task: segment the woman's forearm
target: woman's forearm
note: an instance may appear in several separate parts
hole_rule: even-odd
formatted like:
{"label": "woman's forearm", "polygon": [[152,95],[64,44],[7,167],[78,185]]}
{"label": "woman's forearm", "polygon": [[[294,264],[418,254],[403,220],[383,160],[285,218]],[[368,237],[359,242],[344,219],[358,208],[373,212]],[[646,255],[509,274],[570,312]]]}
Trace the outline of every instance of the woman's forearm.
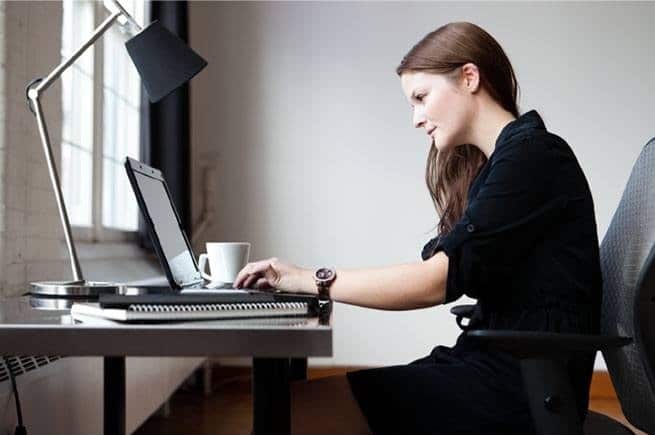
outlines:
{"label": "woman's forearm", "polygon": [[448,258],[442,251],[431,258],[422,262],[390,266],[386,267],[350,270],[337,270],[337,277],[330,289],[330,294],[333,301],[346,303],[365,307],[389,310],[404,310],[429,307],[442,303],[445,299],[445,291],[448,266]]}

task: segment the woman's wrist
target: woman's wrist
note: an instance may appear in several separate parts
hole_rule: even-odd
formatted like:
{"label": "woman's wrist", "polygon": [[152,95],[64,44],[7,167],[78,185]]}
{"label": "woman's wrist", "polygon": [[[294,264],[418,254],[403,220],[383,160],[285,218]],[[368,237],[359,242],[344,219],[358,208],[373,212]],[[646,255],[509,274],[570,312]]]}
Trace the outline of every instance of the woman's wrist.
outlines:
{"label": "woman's wrist", "polygon": [[304,293],[307,293],[317,295],[318,291],[314,278],[314,271],[309,269],[300,269],[300,275],[299,290]]}

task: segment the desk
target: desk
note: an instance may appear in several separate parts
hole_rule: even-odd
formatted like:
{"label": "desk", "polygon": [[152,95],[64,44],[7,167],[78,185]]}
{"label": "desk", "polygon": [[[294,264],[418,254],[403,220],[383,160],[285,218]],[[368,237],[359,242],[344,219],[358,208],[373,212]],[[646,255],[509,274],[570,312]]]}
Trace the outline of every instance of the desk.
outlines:
{"label": "desk", "polygon": [[104,356],[104,435],[123,435],[125,431],[125,356],[247,356],[253,358],[253,433],[258,434],[290,434],[290,411],[289,380],[304,376],[307,356],[332,356],[332,337],[331,316],[329,312],[320,318],[288,318],[205,321],[137,325],[116,323],[99,319],[86,323],[74,323],[67,310],[41,310],[31,306],[29,296],[0,301],[0,348],[5,355]]}

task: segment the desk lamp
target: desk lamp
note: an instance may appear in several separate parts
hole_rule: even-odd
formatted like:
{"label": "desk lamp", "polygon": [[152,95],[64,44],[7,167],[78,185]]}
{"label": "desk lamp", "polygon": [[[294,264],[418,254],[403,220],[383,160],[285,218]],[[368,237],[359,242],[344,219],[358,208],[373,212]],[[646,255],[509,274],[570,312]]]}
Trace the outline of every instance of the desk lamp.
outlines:
{"label": "desk lamp", "polygon": [[129,23],[137,33],[125,43],[128,52],[141,78],[150,101],[157,102],[191,79],[206,66],[207,62],[186,45],[182,40],[173,34],[156,21],[142,29],[117,0],[111,0],[117,10],[101,23],[88,40],[76,51],[44,78],[37,78],[29,83],[26,90],[29,108],[36,117],[40,136],[44,151],[69,254],[73,278],[71,281],[48,281],[31,283],[31,294],[65,297],[86,296],[96,296],[101,293],[119,293],[122,288],[122,284],[87,281],[83,277],[71,232],[69,220],[60,185],[59,177],[54,161],[48,132],[40,101],[40,97],[60,76],[71,65],[101,36],[121,17]]}

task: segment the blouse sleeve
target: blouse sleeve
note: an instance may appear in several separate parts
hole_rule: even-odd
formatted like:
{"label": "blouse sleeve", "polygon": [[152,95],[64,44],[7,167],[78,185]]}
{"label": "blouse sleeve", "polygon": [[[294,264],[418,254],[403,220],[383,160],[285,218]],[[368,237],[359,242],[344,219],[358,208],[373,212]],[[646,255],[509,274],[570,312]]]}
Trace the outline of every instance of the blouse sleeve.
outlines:
{"label": "blouse sleeve", "polygon": [[525,139],[511,143],[506,143],[495,150],[487,177],[472,200],[468,203],[464,214],[449,233],[432,240],[431,255],[443,250],[449,259],[449,265],[446,289],[446,303],[456,300],[464,294],[476,298],[483,296],[486,289],[501,288],[521,260],[534,248],[535,244],[566,206],[567,197],[553,190],[551,180],[557,176],[557,165],[546,139]]}

